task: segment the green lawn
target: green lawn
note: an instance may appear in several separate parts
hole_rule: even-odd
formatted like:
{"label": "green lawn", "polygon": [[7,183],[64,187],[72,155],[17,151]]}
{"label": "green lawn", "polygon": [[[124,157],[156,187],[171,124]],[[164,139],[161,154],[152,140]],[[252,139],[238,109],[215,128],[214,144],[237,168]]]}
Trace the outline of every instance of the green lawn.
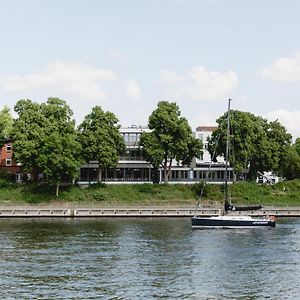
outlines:
{"label": "green lawn", "polygon": [[[162,185],[151,184],[113,185],[98,184],[85,188],[81,188],[74,186],[67,186],[61,188],[59,199],[55,199],[55,188],[44,185],[22,185],[12,184],[0,179],[0,205],[46,204],[57,203],[62,203],[99,206],[113,205],[120,206],[124,205],[129,206],[167,205],[186,206],[192,206],[196,205],[202,184],[184,185]],[[300,179],[290,181],[285,181],[273,186],[259,185],[252,182],[241,182],[233,184],[229,186],[229,193],[232,203],[237,204],[255,204],[285,206],[300,206]],[[201,202],[206,205],[222,205],[223,201],[224,188],[223,185],[215,185],[207,184]]]}

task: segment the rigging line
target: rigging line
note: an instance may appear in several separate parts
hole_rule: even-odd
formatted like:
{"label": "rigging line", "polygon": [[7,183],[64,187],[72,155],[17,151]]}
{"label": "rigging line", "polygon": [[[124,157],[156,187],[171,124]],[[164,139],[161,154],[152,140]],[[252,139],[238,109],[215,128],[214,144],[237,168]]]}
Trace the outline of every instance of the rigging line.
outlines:
{"label": "rigging line", "polygon": [[231,99],[229,99],[228,103],[227,120],[227,128],[226,147],[225,164],[225,185],[224,194],[225,206],[227,201],[228,203],[228,167],[229,149],[229,144],[230,126],[230,105]]}
{"label": "rigging line", "polygon": [[[207,168],[205,179],[207,179],[210,173],[212,166],[213,161],[216,155],[217,146],[219,143],[220,138],[221,136],[221,132],[219,132],[219,135],[218,135],[216,140],[215,147],[213,154],[211,157],[211,160],[208,169]],[[194,216],[196,216],[197,211],[200,205],[200,202],[203,196],[204,189],[206,185],[206,180],[204,180],[201,189],[197,204],[195,210]]]}
{"label": "rigging line", "polygon": [[[234,114],[232,112],[230,115],[231,120],[231,125],[229,131],[229,143],[228,141],[229,152],[228,156],[229,166],[233,167],[232,166],[233,164],[230,164],[230,160],[229,158],[231,157],[234,164],[235,158],[235,154],[234,141],[234,126],[232,126],[234,118]],[[228,188],[228,196],[229,202],[231,205],[231,200],[232,198],[231,189]],[[232,172],[229,171],[229,181],[230,179],[230,173],[234,178],[234,171],[232,168]]]}

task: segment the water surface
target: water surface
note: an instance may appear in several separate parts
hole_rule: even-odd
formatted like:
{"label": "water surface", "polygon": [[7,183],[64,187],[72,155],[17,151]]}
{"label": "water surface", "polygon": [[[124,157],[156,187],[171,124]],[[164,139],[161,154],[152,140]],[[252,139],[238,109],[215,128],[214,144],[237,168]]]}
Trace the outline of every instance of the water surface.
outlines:
{"label": "water surface", "polygon": [[0,219],[0,274],[1,299],[177,299],[299,299],[300,295],[299,279],[300,275],[300,219],[290,219],[280,220],[277,228],[265,228],[222,230],[191,230],[190,218],[132,219],[113,218],[109,219],[52,219]]}

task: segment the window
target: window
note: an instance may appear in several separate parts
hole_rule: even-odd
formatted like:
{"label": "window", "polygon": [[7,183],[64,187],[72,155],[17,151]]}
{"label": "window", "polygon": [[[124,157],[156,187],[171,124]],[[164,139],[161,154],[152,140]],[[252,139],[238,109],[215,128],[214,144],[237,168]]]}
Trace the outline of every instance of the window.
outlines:
{"label": "window", "polygon": [[6,150],[7,152],[11,152],[12,148],[12,145],[11,144],[7,144],[6,146]]}
{"label": "window", "polygon": [[198,137],[198,139],[202,141],[203,143],[203,137],[204,139],[203,134],[199,134]]}
{"label": "window", "polygon": [[124,133],[123,135],[125,142],[127,146],[137,146],[140,138],[140,134],[138,133]]}
{"label": "window", "polygon": [[129,141],[132,142],[136,142],[136,134],[134,133],[129,133]]}
{"label": "window", "polygon": [[179,172],[175,170],[173,170],[172,173],[172,178],[174,179],[178,179],[179,177]]}
{"label": "window", "polygon": [[181,178],[183,179],[187,179],[188,177],[188,171],[181,171]]}
{"label": "window", "polygon": [[11,166],[12,162],[11,158],[7,157],[9,158],[6,158],[6,166]]}

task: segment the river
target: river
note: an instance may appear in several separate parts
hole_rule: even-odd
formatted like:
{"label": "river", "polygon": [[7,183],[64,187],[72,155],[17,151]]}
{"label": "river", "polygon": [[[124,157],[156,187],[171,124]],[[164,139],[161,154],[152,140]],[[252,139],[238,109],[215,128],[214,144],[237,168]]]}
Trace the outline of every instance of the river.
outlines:
{"label": "river", "polygon": [[166,218],[140,219],[136,218],[84,219],[52,219],[0,219],[0,294],[0,299],[222,299],[300,299],[300,219],[282,219],[278,221],[278,226],[274,228],[234,229],[230,230],[191,230],[190,218]]}

